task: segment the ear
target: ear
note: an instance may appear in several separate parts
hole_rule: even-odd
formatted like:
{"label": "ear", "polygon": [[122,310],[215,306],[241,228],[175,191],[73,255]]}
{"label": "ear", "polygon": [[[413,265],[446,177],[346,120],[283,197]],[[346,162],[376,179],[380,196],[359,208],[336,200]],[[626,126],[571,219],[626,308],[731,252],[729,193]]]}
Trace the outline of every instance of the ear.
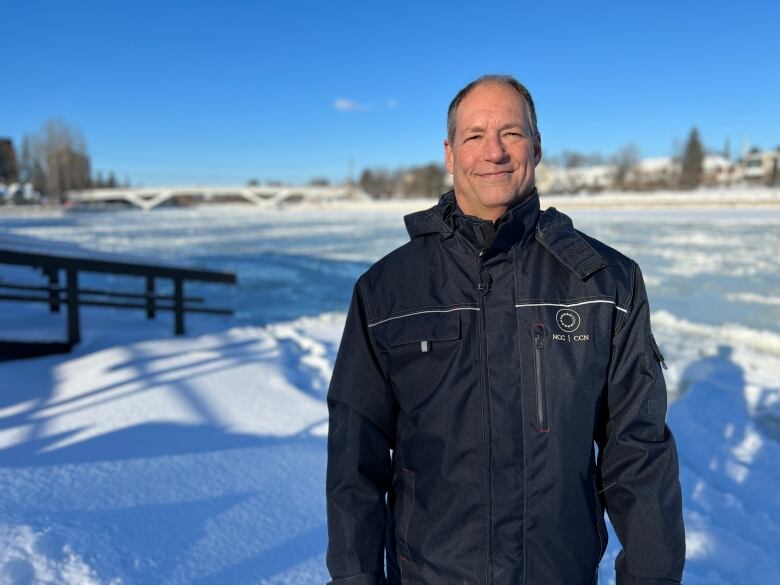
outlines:
{"label": "ear", "polygon": [[453,155],[452,148],[450,144],[448,139],[444,139],[445,159],[445,164],[447,169],[450,174],[454,174],[453,169]]}
{"label": "ear", "polygon": [[538,131],[534,143],[534,166],[538,165],[542,158],[542,152],[541,135]]}

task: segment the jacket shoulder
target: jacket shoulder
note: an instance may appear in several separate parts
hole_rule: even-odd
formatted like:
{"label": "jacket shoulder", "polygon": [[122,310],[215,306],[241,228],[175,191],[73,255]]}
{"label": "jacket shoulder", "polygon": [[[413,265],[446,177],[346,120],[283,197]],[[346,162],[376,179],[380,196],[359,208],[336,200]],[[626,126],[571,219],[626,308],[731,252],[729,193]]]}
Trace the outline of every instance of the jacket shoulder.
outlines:
{"label": "jacket shoulder", "polygon": [[636,263],[621,252],[597,239],[575,228],[571,217],[552,207],[541,213],[537,230],[537,240],[582,280],[610,286],[617,284],[619,290],[624,283],[630,288]]}
{"label": "jacket shoulder", "polygon": [[597,239],[578,229],[574,230],[602,257],[606,264],[606,268],[612,268],[613,270],[624,271],[628,270],[630,276],[636,261],[615,248]]}
{"label": "jacket shoulder", "polygon": [[603,258],[605,265],[603,269],[593,275],[593,278],[602,283],[606,283],[616,291],[616,295],[619,306],[630,310],[633,300],[637,277],[641,278],[641,270],[637,261],[621,252],[615,248],[583,232],[576,230],[583,239]]}
{"label": "jacket shoulder", "polygon": [[371,265],[358,279],[365,293],[369,299],[373,298],[378,290],[398,287],[400,283],[408,283],[410,275],[423,273],[427,265],[428,251],[428,236],[411,240],[389,252]]}

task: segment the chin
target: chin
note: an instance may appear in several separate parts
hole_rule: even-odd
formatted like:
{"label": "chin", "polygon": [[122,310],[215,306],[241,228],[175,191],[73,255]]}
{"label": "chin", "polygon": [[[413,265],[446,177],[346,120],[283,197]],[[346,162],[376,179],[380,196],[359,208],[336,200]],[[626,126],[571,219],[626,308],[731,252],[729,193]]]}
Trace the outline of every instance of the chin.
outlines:
{"label": "chin", "polygon": [[505,188],[503,189],[493,191],[489,190],[480,194],[480,199],[483,205],[487,207],[501,206],[505,206],[517,200],[519,196],[517,191],[513,189],[509,190]]}

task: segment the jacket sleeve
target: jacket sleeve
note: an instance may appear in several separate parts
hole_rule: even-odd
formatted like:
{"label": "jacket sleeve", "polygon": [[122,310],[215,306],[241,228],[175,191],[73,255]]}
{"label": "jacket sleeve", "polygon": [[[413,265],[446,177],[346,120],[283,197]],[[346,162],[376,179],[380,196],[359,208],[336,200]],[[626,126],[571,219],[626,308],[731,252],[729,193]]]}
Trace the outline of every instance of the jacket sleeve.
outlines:
{"label": "jacket sleeve", "polygon": [[640,267],[634,262],[632,294],[627,311],[617,325],[612,344],[612,354],[608,373],[605,424],[596,436],[599,449],[598,465],[601,497],[622,547],[615,561],[616,585],[670,585],[681,581],[685,557],[685,539],[682,515],[682,501],[676,445],[671,431],[665,423],[666,409],[666,387],[660,364],[662,358],[652,337],[647,295]]}
{"label": "jacket sleeve", "polygon": [[326,490],[329,539],[326,560],[334,585],[385,585],[384,556],[387,506],[384,498],[391,486],[392,474],[390,450],[394,445],[396,406],[382,355],[375,349],[370,336],[360,280],[355,285],[328,392],[329,424]]}

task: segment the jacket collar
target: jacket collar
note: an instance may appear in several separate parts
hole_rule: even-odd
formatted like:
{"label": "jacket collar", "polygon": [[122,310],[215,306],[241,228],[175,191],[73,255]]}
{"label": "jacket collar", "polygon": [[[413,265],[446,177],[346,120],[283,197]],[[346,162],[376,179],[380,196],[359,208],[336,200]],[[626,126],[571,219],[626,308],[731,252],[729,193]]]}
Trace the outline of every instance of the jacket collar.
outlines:
{"label": "jacket collar", "polygon": [[541,213],[538,193],[535,188],[531,196],[509,208],[495,223],[473,216],[465,215],[458,207],[453,190],[441,196],[438,203],[431,208],[406,215],[404,219],[407,230],[411,239],[429,234],[439,234],[442,239],[447,239],[458,231],[471,240],[478,249],[506,250],[517,242],[522,249],[534,239],[547,249],[563,264],[584,280],[589,276],[607,265],[604,259],[573,226],[571,218],[552,207]]}
{"label": "jacket collar", "polygon": [[539,198],[535,188],[530,196],[507,209],[502,216],[494,222],[471,215],[467,215],[458,207],[454,191],[450,191],[441,196],[437,205],[427,210],[407,215],[404,220],[411,239],[429,233],[440,233],[443,239],[450,237],[457,231],[470,240],[479,250],[486,249],[495,251],[508,249],[517,242],[522,248],[533,239],[539,216]]}

